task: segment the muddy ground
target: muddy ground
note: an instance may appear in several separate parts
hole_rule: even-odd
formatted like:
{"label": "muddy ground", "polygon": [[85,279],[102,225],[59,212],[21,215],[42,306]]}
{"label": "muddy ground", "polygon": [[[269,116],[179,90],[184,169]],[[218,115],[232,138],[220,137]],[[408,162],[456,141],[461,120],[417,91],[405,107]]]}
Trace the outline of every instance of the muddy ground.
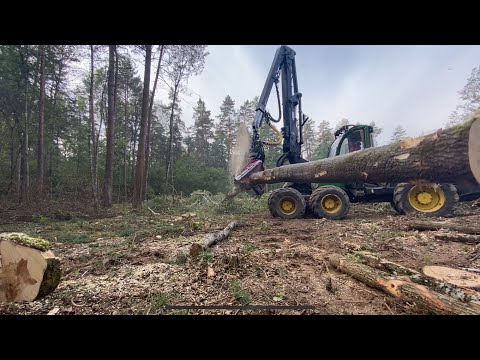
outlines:
{"label": "muddy ground", "polygon": [[[320,219],[281,220],[272,218],[266,208],[261,207],[254,211],[232,214],[227,212],[205,215],[201,211],[182,218],[178,214],[160,214],[150,210],[139,213],[123,209],[110,217],[61,220],[39,216],[27,221],[21,221],[11,216],[12,212],[4,211],[0,231],[17,231],[43,237],[53,242],[52,250],[62,261],[63,276],[58,288],[45,298],[26,304],[0,304],[0,314],[46,314],[51,311],[57,314],[320,314],[425,314],[415,304],[403,303],[348,276],[338,272],[324,261],[326,256],[333,253],[345,254],[360,249],[376,252],[385,258],[417,270],[428,264],[442,265],[458,268],[480,268],[480,259],[471,260],[474,245],[438,240],[434,238],[435,232],[407,231],[407,225],[411,217],[397,215],[388,204],[371,204],[367,205],[353,205],[346,219],[335,221]],[[240,221],[241,226],[233,231],[228,239],[193,260],[189,255],[190,244],[200,240],[208,233],[222,229],[232,220]],[[457,212],[456,217],[440,220],[448,222],[477,224],[480,219],[480,211],[465,204]],[[231,306],[252,305],[300,307],[295,309],[173,309],[168,306]]]}

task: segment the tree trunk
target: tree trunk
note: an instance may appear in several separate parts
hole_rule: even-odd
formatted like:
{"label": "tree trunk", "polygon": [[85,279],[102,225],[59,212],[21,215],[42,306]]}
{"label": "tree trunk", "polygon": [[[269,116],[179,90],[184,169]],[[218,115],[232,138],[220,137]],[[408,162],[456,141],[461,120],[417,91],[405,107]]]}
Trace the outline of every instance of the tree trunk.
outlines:
{"label": "tree trunk", "polygon": [[0,234],[0,257],[1,261],[0,274],[0,301],[16,302],[33,301],[38,299],[54,291],[58,285],[61,277],[60,260],[50,251],[46,247],[47,242],[40,239],[30,238],[24,234],[14,233],[8,234]]}
{"label": "tree trunk", "polygon": [[145,161],[144,180],[142,192],[143,192],[143,200],[145,199],[146,187],[148,179],[149,160],[150,152],[150,140],[151,142],[150,136],[151,132],[152,114],[155,93],[156,89],[161,66],[162,56],[163,58],[164,44],[161,47],[155,79],[151,97],[150,102],[148,114],[148,124],[147,129],[146,146]]}
{"label": "tree trunk", "polygon": [[226,239],[230,234],[232,230],[239,226],[238,222],[234,221],[228,224],[222,231],[206,235],[202,242],[193,244],[190,249],[190,255],[193,257],[199,256],[200,252],[208,248],[217,243]]}
{"label": "tree trunk", "polygon": [[125,95],[124,104],[125,102],[124,109],[124,137],[125,142],[124,155],[124,180],[123,178],[124,186],[124,201],[127,201],[128,197],[127,184],[128,175],[127,157],[129,140],[128,139],[128,83],[128,76],[126,80],[125,86],[124,97]]}
{"label": "tree trunk", "polygon": [[439,222],[431,221],[433,222],[421,221],[413,221],[408,224],[408,228],[412,230],[427,231],[436,231],[441,229],[455,231],[460,232],[466,234],[480,235],[480,227],[473,225],[466,225],[450,223],[443,222]]}
{"label": "tree trunk", "polygon": [[179,83],[179,81],[175,81],[172,103],[169,124],[169,133],[168,148],[166,160],[167,164],[166,165],[166,187],[168,190],[169,180],[169,175],[171,180],[172,194],[174,189],[173,180],[173,137],[174,115],[175,104],[176,100]]}
{"label": "tree trunk", "polygon": [[39,107],[39,117],[38,140],[37,160],[38,174],[37,184],[38,188],[38,194],[42,195],[44,188],[44,167],[45,169],[44,161],[45,157],[44,146],[45,110],[44,104],[45,102],[45,48],[44,44],[39,46],[40,64],[40,84]]}
{"label": "tree trunk", "polygon": [[473,119],[461,125],[443,130],[441,129],[430,135],[404,140],[393,144],[380,147],[367,149],[344,155],[306,163],[287,165],[255,173],[242,182],[248,185],[287,182],[368,182],[372,183],[422,181],[438,183],[453,182],[463,179],[476,183],[480,181],[480,113],[477,113]]}
{"label": "tree trunk", "polygon": [[476,274],[463,270],[442,266],[431,266],[423,266],[422,272],[427,276],[434,279],[451,284],[458,287],[467,288],[480,289],[480,275]]}
{"label": "tree trunk", "polygon": [[[415,283],[427,286],[438,292],[451,296],[462,301],[480,301],[480,294],[477,292],[464,286],[450,282],[446,279],[441,279],[429,276],[428,274],[419,272],[415,270],[407,268],[399,264],[381,258],[375,254],[363,251],[355,252],[355,258],[359,260],[361,263],[380,270],[396,275],[407,275],[411,281]],[[454,268],[450,270],[456,271]]]}
{"label": "tree trunk", "polygon": [[22,138],[21,156],[20,159],[21,163],[20,170],[20,186],[19,201],[23,202],[27,200],[27,194],[29,183],[29,178],[28,155],[28,145],[29,139],[28,135],[29,129],[28,125],[29,121],[28,114],[28,73],[27,71],[25,82],[25,105],[24,124]]}
{"label": "tree trunk", "polygon": [[149,96],[150,80],[151,54],[152,45],[146,45],[146,55],[144,75],[144,84],[142,102],[142,108],[140,130],[139,142],[137,154],[136,174],[134,188],[134,198],[133,203],[134,207],[139,207],[141,204],[144,196],[143,191],[145,163],[146,140],[148,116]]}
{"label": "tree trunk", "polygon": [[455,242],[459,242],[471,244],[476,244],[480,243],[480,235],[474,235],[458,234],[454,235],[450,234],[437,234],[434,236],[436,239]]}
{"label": "tree trunk", "polygon": [[463,302],[449,296],[435,292],[422,285],[412,283],[408,278],[402,279],[390,276],[383,272],[374,269],[366,265],[350,261],[337,254],[333,254],[328,256],[330,264],[342,272],[347,274],[371,287],[375,288],[406,302],[415,303],[418,308],[434,314],[445,315],[480,315],[480,304],[473,302]]}
{"label": "tree trunk", "polygon": [[94,109],[94,50],[93,45],[90,45],[91,64],[90,65],[90,78],[89,101],[89,116],[90,120],[91,152],[91,182],[92,192],[94,204],[95,209],[98,210],[98,163],[97,158],[98,154],[98,150],[96,134],[95,114]]}
{"label": "tree trunk", "polygon": [[105,182],[104,205],[108,208],[112,206],[112,194],[113,172],[113,162],[114,128],[114,96],[115,90],[114,83],[115,57],[116,45],[109,45],[109,56],[108,79],[108,98],[107,121],[107,146],[106,159],[105,178]]}

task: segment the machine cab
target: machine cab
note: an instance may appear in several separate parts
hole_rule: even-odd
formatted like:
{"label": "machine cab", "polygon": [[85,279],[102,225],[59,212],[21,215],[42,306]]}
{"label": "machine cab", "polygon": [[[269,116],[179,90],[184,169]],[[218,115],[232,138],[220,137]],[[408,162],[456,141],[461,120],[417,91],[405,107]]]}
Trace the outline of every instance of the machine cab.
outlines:
{"label": "machine cab", "polygon": [[373,127],[366,125],[346,125],[335,132],[335,139],[329,149],[328,157],[332,157],[346,154],[352,152],[361,150],[372,147],[374,146],[373,139]]}

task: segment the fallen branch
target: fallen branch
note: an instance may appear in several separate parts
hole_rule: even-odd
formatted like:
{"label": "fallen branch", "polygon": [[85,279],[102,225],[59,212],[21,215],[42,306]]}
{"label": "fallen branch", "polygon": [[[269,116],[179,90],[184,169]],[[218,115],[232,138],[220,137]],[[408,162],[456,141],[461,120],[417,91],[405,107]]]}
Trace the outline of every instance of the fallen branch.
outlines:
{"label": "fallen branch", "polygon": [[466,234],[480,235],[480,227],[468,225],[464,225],[448,223],[444,222],[424,221],[413,221],[408,224],[408,228],[412,230],[427,231],[435,231],[443,229],[455,231]]}
{"label": "fallen branch", "polygon": [[203,251],[215,244],[226,239],[230,235],[231,231],[239,225],[237,221],[234,221],[230,223],[229,222],[228,226],[221,231],[215,233],[211,233],[205,236],[205,238],[201,242],[193,244],[190,249],[190,254],[193,258],[197,256]]}
{"label": "fallen branch", "polygon": [[154,215],[162,215],[154,211],[149,207],[146,208]]}
{"label": "fallen branch", "polygon": [[338,254],[333,254],[328,257],[330,264],[342,272],[350,275],[354,278],[374,288],[378,289],[399,299],[405,302],[415,303],[419,309],[423,309],[430,313],[439,314],[459,314],[480,315],[480,304],[473,302],[465,303],[446,295],[431,290],[425,286],[417,284],[411,282],[408,277],[402,278],[391,277],[386,273],[372,268],[366,265],[349,260]]}
{"label": "fallen branch", "polygon": [[[446,278],[439,279],[422,273],[413,269],[408,268],[396,263],[381,258],[377,255],[369,252],[356,252],[354,257],[362,263],[369,266],[389,273],[393,275],[404,275],[409,277],[410,281],[419,284],[427,286],[439,292],[453,297],[465,302],[474,300],[476,301],[480,301],[480,294],[473,290],[463,286],[458,283],[452,283]],[[450,270],[456,271],[454,268]]]}
{"label": "fallen branch", "polygon": [[436,234],[435,237],[436,239],[455,242],[459,242],[471,244],[475,244],[480,243],[480,235],[455,234]]}

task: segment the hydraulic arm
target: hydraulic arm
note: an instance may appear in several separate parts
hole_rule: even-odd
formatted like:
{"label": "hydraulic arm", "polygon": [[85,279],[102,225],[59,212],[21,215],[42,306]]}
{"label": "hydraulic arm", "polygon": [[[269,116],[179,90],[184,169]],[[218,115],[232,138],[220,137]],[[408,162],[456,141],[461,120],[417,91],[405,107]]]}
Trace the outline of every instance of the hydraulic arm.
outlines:
{"label": "hydraulic arm", "polygon": [[[283,137],[283,154],[277,161],[277,166],[283,166],[287,161],[291,164],[307,162],[301,155],[301,146],[303,143],[303,126],[309,118],[302,113],[301,100],[302,94],[299,92],[295,62],[295,51],[287,46],[281,46],[276,52],[262,92],[259,98],[256,109],[255,117],[252,128],[252,139],[249,157],[250,161],[243,170],[235,179],[237,183],[254,172],[262,170],[265,159],[264,145],[279,145]],[[260,129],[265,123],[272,127],[272,129],[276,130],[272,123],[280,122],[283,117],[283,126],[281,130],[281,138],[277,141],[272,142],[264,140],[260,138]],[[277,95],[279,116],[277,120],[273,118],[266,108],[273,86],[275,86]],[[278,84],[281,81],[281,96],[280,94]],[[261,192],[261,189],[254,189],[257,193]]]}

